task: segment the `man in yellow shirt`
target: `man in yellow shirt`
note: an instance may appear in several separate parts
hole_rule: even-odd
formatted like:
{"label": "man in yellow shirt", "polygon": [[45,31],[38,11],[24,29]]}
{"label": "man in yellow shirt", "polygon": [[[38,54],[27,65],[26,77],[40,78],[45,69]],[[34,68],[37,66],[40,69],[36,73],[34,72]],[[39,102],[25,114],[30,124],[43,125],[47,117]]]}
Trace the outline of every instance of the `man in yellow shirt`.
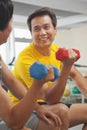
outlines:
{"label": "man in yellow shirt", "polygon": [[[86,113],[87,111],[85,106],[87,106],[86,104],[84,105],[80,104],[72,105],[69,111],[69,116],[66,114],[68,110],[68,108],[63,104],[58,104],[59,101],[63,94],[68,76],[71,76],[76,82],[81,91],[84,92],[84,89],[81,87],[83,84],[85,89],[86,85],[81,74],[78,72],[74,66],[72,66],[73,64],[77,59],[77,54],[71,49],[72,50],[68,50],[69,56],[68,58],[61,63],[60,61],[55,58],[55,53],[58,49],[59,48],[55,43],[54,45],[53,41],[56,35],[57,30],[56,26],[57,24],[57,20],[55,15],[50,9],[46,8],[42,8],[42,9],[37,10],[29,16],[27,21],[29,29],[30,29],[33,41],[19,54],[18,58],[15,63],[13,72],[14,76],[20,80],[26,87],[28,89],[33,81],[33,79],[30,75],[29,69],[32,64],[37,61],[47,65],[52,65],[58,68],[59,71],[60,69],[60,77],[58,78],[53,82],[47,82],[47,83],[43,85],[41,92],[41,96],[37,98],[40,99],[39,102],[42,102],[47,105],[43,105],[41,107],[38,103],[36,104],[35,109],[41,119],[39,117],[39,123],[37,123],[37,126],[43,125],[40,122],[42,118],[45,121],[47,121],[49,117],[45,111],[46,110],[50,111],[58,116],[62,123],[61,127],[61,130],[68,130],[68,125],[69,127],[82,123],[86,123],[86,119],[87,119]],[[10,93],[9,94],[11,98],[11,100],[15,103],[19,101]],[[79,116],[77,116],[77,112],[75,111],[79,111],[80,112]],[[70,120],[70,124],[69,125],[69,120]],[[82,108],[82,109],[79,108],[83,107]]]}

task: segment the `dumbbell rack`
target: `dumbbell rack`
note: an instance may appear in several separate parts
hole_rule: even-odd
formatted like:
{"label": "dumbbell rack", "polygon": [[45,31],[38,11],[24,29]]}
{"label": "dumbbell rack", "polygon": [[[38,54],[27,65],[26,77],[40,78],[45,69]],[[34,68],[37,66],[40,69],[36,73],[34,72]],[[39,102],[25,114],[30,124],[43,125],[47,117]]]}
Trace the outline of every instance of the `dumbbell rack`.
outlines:
{"label": "dumbbell rack", "polygon": [[[87,102],[87,100],[86,102],[87,98],[86,100],[84,96],[82,93],[76,94],[78,93],[74,94],[72,93],[72,89],[75,85],[75,84],[70,78],[67,83],[68,84],[68,88],[70,92],[70,95],[66,96],[64,96],[61,98],[61,102],[62,101],[65,103],[72,103],[70,104],[75,103],[83,103]],[[76,68],[77,67],[82,68],[87,68],[87,65],[74,64]]]}

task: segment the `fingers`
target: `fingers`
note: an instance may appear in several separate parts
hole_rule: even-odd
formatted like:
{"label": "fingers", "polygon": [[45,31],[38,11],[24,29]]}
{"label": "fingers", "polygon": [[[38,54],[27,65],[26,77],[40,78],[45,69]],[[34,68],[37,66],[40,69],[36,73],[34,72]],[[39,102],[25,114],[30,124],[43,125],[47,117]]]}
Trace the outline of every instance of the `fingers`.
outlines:
{"label": "fingers", "polygon": [[40,118],[50,125],[54,126],[59,127],[63,124],[62,123],[60,119],[56,114],[52,113],[48,113],[47,115],[41,115]]}
{"label": "fingers", "polygon": [[[49,74],[51,74],[52,75],[53,73],[53,78],[51,78],[51,81],[55,81],[60,75],[58,69],[56,67],[48,65],[47,68],[49,72]],[[51,73],[52,71],[52,74]]]}
{"label": "fingers", "polygon": [[77,59],[77,54],[71,49],[68,50],[69,58],[74,61]]}
{"label": "fingers", "polygon": [[60,127],[62,124],[61,120],[60,119],[57,115],[55,115],[53,116],[53,120],[55,124],[55,126],[56,126]]}
{"label": "fingers", "polygon": [[50,119],[43,115],[41,118],[42,119],[47,123],[47,124],[52,125]]}
{"label": "fingers", "polygon": [[80,52],[78,50],[74,49],[69,49],[68,52],[69,57],[73,62],[77,61],[80,57]]}
{"label": "fingers", "polygon": [[49,78],[50,80],[54,80],[54,71],[52,67],[52,66],[47,65],[46,67],[48,72],[47,76],[45,77],[47,81]]}
{"label": "fingers", "polygon": [[76,49],[73,48],[72,50],[77,54],[77,61],[80,57],[80,51]]}

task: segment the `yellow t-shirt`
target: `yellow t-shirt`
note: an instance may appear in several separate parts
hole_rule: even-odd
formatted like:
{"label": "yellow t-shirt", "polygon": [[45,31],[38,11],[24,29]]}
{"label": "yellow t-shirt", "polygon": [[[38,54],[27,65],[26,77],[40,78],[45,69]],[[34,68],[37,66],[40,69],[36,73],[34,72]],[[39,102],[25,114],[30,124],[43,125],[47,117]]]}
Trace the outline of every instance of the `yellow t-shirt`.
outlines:
{"label": "yellow t-shirt", "polygon": [[[31,86],[33,79],[34,78],[30,77],[29,68],[33,63],[37,61],[38,62],[40,62],[47,65],[52,65],[58,68],[59,70],[61,66],[61,62],[57,60],[56,61],[55,54],[55,53],[59,47],[55,44],[52,44],[51,47],[51,52],[49,56],[45,56],[38,52],[34,47],[33,43],[30,43],[29,46],[26,47],[19,55],[15,63],[13,72],[12,72],[14,76],[18,79],[24,84],[26,88],[29,88]],[[17,103],[18,101],[18,99],[14,97],[11,93],[12,92],[8,92],[8,93],[10,97],[13,102],[13,103]]]}

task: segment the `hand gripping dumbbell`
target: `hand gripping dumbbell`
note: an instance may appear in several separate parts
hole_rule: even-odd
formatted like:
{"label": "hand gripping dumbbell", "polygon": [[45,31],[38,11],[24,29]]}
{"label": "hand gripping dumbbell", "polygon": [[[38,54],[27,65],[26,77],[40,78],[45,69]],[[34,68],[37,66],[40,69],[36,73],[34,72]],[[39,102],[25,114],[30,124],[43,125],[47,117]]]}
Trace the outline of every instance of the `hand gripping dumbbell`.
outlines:
{"label": "hand gripping dumbbell", "polygon": [[[30,76],[38,80],[40,80],[44,78],[48,73],[48,71],[46,67],[47,66],[39,62],[35,62],[31,65],[30,70]],[[54,71],[54,80],[51,81],[53,81],[57,78],[59,77],[59,72],[57,68],[53,66],[52,67]]]}
{"label": "hand gripping dumbbell", "polygon": [[[61,60],[59,61],[63,61],[69,57],[68,50],[64,48],[60,48],[56,51],[55,56],[56,54],[56,59]],[[80,57],[80,53],[79,50],[73,48],[72,50],[77,54],[77,61]]]}

